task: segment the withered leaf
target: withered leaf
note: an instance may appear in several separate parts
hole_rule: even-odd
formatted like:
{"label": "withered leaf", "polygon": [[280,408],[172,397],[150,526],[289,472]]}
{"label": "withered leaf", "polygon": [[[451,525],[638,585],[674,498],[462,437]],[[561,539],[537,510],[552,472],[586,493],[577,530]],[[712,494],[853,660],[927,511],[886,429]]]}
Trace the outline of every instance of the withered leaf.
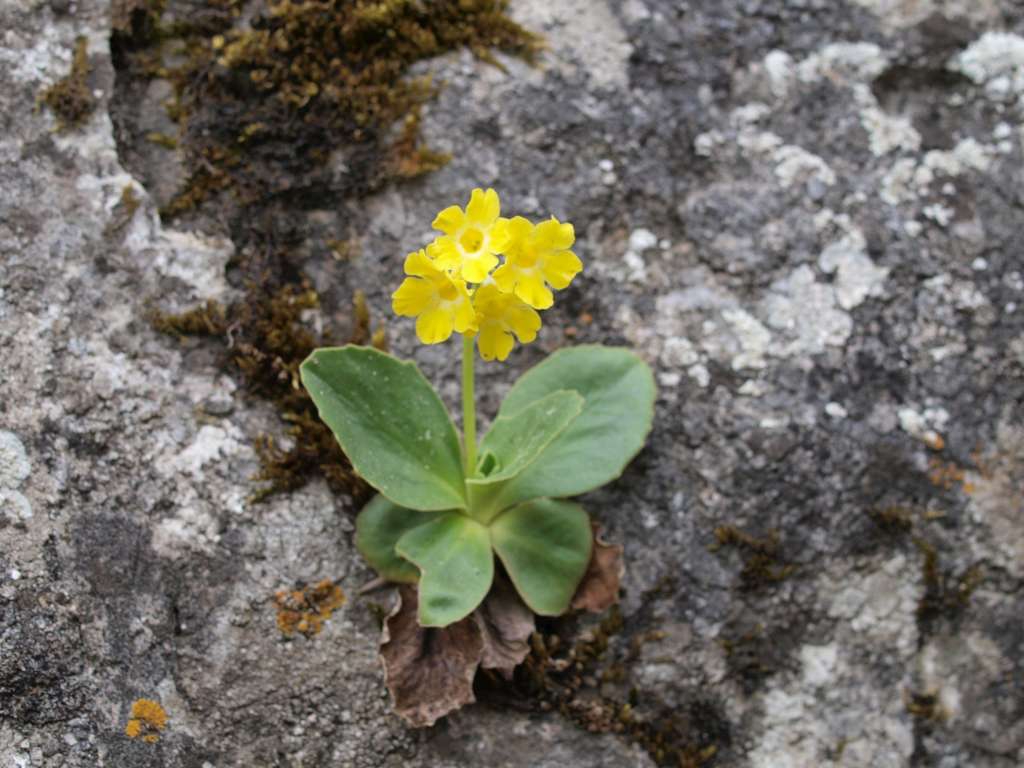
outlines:
{"label": "withered leaf", "polygon": [[491,590],[481,606],[472,614],[482,635],[483,644],[481,666],[486,669],[496,669],[507,679],[511,679],[515,667],[524,660],[530,649],[528,641],[535,628],[534,615],[523,603],[510,581],[503,577],[496,577]]}
{"label": "withered leaf", "polygon": [[404,586],[400,589],[398,604],[384,622],[380,653],[385,672],[385,682],[390,692],[395,712],[414,727],[431,726],[441,717],[475,700],[472,688],[473,679],[483,654],[483,638],[476,618],[472,615],[445,628],[422,628],[417,621],[417,593],[413,587]]}
{"label": "withered leaf", "polygon": [[590,562],[571,604],[573,610],[584,610],[596,613],[603,612],[619,601],[620,580],[624,574],[623,546],[607,544],[600,536],[600,525],[593,524],[594,545]]}

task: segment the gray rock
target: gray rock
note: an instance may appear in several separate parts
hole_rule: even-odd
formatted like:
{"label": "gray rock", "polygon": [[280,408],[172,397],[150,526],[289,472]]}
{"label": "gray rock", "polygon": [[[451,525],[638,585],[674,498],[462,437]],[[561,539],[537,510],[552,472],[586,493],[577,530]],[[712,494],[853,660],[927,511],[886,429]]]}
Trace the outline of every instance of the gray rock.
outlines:
{"label": "gray rock", "polygon": [[[388,316],[402,255],[423,245],[433,216],[480,184],[498,187],[505,211],[556,215],[575,224],[585,271],[548,314],[539,342],[479,371],[480,402],[485,423],[515,376],[565,342],[629,343],[652,364],[662,388],[650,443],[620,479],[582,501],[626,551],[625,628],[611,641],[607,663],[623,673],[584,688],[584,697],[626,700],[635,686],[637,718],[685,712],[683,739],[718,746],[708,765],[761,767],[942,765],[1005,768],[1024,764],[1021,485],[1024,474],[1024,284],[1020,254],[1024,12],[999,3],[762,0],[589,2],[514,0],[511,13],[550,41],[539,69],[502,56],[504,72],[460,53],[423,66],[446,86],[423,114],[425,141],[454,155],[445,169],[359,200],[352,224],[363,253],[341,266],[312,246],[302,249],[308,273],[336,300],[360,287],[398,355],[416,360],[454,406],[457,366],[448,349],[418,347],[409,321]],[[390,712],[376,658],[375,597],[353,597],[371,574],[352,546],[352,499],[333,497],[321,481],[253,505],[254,437],[280,426],[270,405],[239,395],[209,348],[158,335],[145,320],[151,302],[177,309],[237,296],[224,270],[236,249],[214,220],[164,224],[156,213],[184,176],[178,155],[122,140],[127,99],[164,99],[166,83],[134,96],[115,75],[105,3],[0,0],[0,589],[0,764],[60,766],[633,766],[655,761],[624,737],[590,733],[514,689],[503,689],[424,734],[409,731]],[[52,114],[35,108],[38,92],[66,74],[76,36],[86,35],[99,107],[80,130],[56,135]],[[316,636],[283,639],[275,621],[274,593],[330,578],[351,597]],[[156,745],[124,735],[133,701],[158,699],[169,717]],[[326,202],[318,213],[291,211],[305,239],[349,221]],[[713,546],[730,525],[762,544]],[[142,202],[126,221],[118,205],[128,185]],[[152,112],[144,130],[170,131],[163,113]],[[570,642],[588,627],[552,626]]]}

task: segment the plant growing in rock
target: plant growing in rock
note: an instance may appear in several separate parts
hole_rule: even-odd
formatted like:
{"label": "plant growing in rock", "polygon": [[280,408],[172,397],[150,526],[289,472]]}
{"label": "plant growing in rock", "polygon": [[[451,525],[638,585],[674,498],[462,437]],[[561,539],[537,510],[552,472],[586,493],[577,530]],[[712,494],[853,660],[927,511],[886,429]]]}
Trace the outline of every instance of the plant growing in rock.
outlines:
{"label": "plant growing in rock", "polygon": [[652,423],[655,388],[649,367],[629,350],[592,345],[559,350],[522,376],[509,391],[489,431],[477,442],[473,365],[477,351],[485,361],[505,361],[516,342],[531,343],[541,326],[540,312],[553,305],[553,291],[566,288],[583,267],[573,250],[574,228],[554,218],[535,224],[522,217],[503,218],[495,191],[475,189],[466,207],[450,206],[439,213],[432,225],[444,234],[405,259],[406,278],[392,296],[395,313],[416,318],[416,335],[425,344],[438,344],[459,333],[462,337],[462,442],[441,400],[416,366],[375,349],[353,346],[317,350],[301,365],[301,380],[357,472],[379,492],[357,517],[357,548],[385,580],[418,585],[418,626],[443,628],[465,619],[483,602],[495,581],[496,555],[523,602],[536,614],[554,617],[567,611],[591,560],[594,538],[589,517],[580,505],[567,499],[613,481],[641,448]]}

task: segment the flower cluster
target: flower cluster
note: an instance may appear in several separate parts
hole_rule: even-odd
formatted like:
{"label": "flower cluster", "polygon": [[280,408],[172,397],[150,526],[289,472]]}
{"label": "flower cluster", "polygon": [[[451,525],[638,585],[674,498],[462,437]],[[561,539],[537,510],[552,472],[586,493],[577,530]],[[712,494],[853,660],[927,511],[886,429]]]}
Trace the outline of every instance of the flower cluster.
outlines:
{"label": "flower cluster", "polygon": [[537,225],[520,216],[509,219],[501,217],[499,195],[492,189],[474,189],[465,208],[453,205],[439,212],[431,226],[442,232],[428,247],[407,255],[404,267],[406,278],[393,295],[393,309],[398,315],[416,318],[416,333],[421,342],[432,345],[447,340],[453,332],[475,337],[483,360],[506,360],[514,344],[513,335],[522,345],[534,341],[542,323],[538,311],[553,306],[553,290],[565,289],[583,266],[571,249],[575,239],[572,225],[552,218]]}

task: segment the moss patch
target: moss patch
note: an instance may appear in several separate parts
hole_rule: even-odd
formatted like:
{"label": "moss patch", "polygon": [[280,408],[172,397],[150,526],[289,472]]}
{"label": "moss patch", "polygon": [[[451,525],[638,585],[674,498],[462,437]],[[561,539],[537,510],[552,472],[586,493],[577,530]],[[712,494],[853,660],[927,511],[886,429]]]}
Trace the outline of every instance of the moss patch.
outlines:
{"label": "moss patch", "polygon": [[724,547],[733,547],[745,552],[747,556],[740,574],[741,582],[744,589],[753,590],[782,581],[794,573],[796,569],[795,565],[785,563],[781,558],[778,533],[772,530],[765,538],[757,538],[731,525],[716,527],[714,533],[716,541],[710,549],[716,551]]}
{"label": "moss patch", "polygon": [[[428,77],[408,77],[409,68],[415,63],[463,48],[496,65],[494,49],[533,61],[541,41],[506,16],[507,0],[450,0],[428,3],[410,0],[268,0],[243,24],[239,0],[207,0],[200,14],[182,0],[121,0],[115,19],[114,48],[125,70],[140,79],[164,78],[173,84],[174,96],[165,107],[180,131],[177,137],[160,135],[159,144],[182,147],[189,181],[161,212],[168,217],[191,211],[222,191],[230,190],[238,204],[249,205],[268,197],[359,196],[391,179],[413,177],[441,167],[449,158],[422,145],[419,140],[420,109],[438,90]],[[392,128],[399,121],[397,138]]]}
{"label": "moss patch", "polygon": [[688,706],[677,708],[669,707],[633,687],[623,701],[602,691],[604,683],[621,684],[628,681],[628,663],[635,659],[643,643],[657,641],[658,634],[645,633],[634,637],[625,653],[612,649],[612,639],[624,630],[623,619],[616,606],[597,627],[585,633],[573,645],[565,644],[558,635],[535,633],[531,640],[531,653],[517,670],[515,683],[543,711],[556,710],[580,727],[592,733],[612,733],[644,749],[658,765],[679,768],[699,768],[713,765],[721,749],[730,743],[730,728],[717,707],[711,701],[695,698]]}
{"label": "moss patch", "polygon": [[88,60],[88,41],[84,36],[76,39],[71,68],[69,74],[45,90],[39,100],[52,110],[56,118],[58,131],[67,131],[78,127],[83,124],[95,109],[97,103],[87,82],[90,70]]}
{"label": "moss patch", "polygon": [[763,625],[758,624],[751,628],[736,632],[733,636],[722,638],[720,642],[725,653],[727,666],[731,674],[736,678],[746,694],[752,694],[771,676],[781,668],[784,660],[774,637],[766,632]]}
{"label": "moss patch", "polygon": [[917,616],[923,631],[929,632],[933,624],[942,617],[956,620],[968,606],[973,593],[983,580],[983,573],[980,565],[976,564],[970,566],[958,574],[942,567],[937,550],[931,543],[922,538],[915,538],[914,542],[922,554],[922,579],[924,590],[918,605]]}
{"label": "moss patch", "polygon": [[943,724],[949,717],[949,713],[942,704],[937,693],[933,692],[904,692],[904,701],[907,711],[916,718]]}
{"label": "moss patch", "polygon": [[272,291],[253,285],[244,299],[227,307],[212,301],[180,314],[152,312],[151,321],[158,330],[172,335],[212,337],[224,342],[225,365],[240,374],[246,391],[274,402],[286,425],[287,447],[281,447],[282,440],[264,434],[256,440],[256,451],[262,467],[254,479],[265,484],[253,495],[257,501],[271,494],[300,487],[315,475],[323,476],[334,491],[349,494],[358,500],[366,496],[368,488],[355,474],[332,434],[319,418],[314,404],[300,383],[299,366],[314,349],[345,342],[363,344],[375,341],[379,348],[383,346],[383,329],[371,335],[369,313],[362,295],[357,293],[353,308],[353,329],[347,339],[338,339],[329,329],[317,334],[305,322],[303,313],[319,308],[319,296],[308,284],[287,285]]}
{"label": "moss patch", "polygon": [[868,513],[870,518],[882,532],[891,535],[907,534],[913,528],[913,511],[906,507],[895,505],[881,508],[872,508]]}
{"label": "moss patch", "polygon": [[[580,632],[571,617],[541,621],[540,628],[531,638],[531,650],[510,683],[491,672],[477,675],[477,694],[510,706],[524,706],[544,712],[557,711],[579,727],[591,733],[610,733],[645,750],[657,765],[678,768],[706,768],[727,757],[731,743],[731,727],[719,704],[697,692],[682,706],[670,706],[653,694],[632,685],[633,669],[646,645],[664,640],[665,633],[656,629],[636,629],[649,623],[652,602],[671,595],[675,580],[666,576],[641,596],[641,610],[626,624],[617,606],[613,606],[596,626]],[[576,635],[572,643],[564,639]]]}

